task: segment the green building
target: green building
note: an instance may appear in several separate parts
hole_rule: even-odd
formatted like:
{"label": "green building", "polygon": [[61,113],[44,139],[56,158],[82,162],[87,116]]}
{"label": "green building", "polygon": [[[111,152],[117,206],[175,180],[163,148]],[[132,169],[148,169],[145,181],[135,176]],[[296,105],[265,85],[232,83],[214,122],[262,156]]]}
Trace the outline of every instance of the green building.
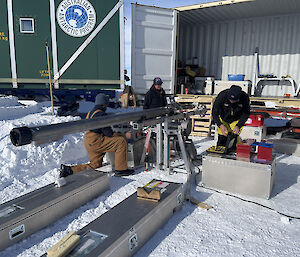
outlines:
{"label": "green building", "polygon": [[55,95],[59,98],[70,94],[83,96],[88,99],[93,97],[102,89],[118,89],[123,83],[124,72],[123,59],[123,52],[124,46],[123,42],[124,24],[123,1],[113,0],[108,1],[100,0],[1,0],[0,19],[0,94],[27,95],[47,95],[49,91],[49,81],[46,48],[47,43],[49,47],[49,58],[51,73],[51,77]]}

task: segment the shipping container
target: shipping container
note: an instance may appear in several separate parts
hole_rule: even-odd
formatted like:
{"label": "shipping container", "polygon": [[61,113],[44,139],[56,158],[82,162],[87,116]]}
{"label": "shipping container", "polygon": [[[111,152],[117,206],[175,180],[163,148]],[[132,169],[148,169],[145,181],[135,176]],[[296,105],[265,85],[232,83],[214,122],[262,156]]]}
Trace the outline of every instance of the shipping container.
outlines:
{"label": "shipping container", "polygon": [[[50,65],[52,81],[54,88],[54,95],[59,98],[68,95],[84,96],[86,98],[93,98],[101,89],[117,89],[123,85],[124,69],[124,2],[117,0],[38,0],[1,0],[0,17],[0,53],[1,57],[0,68],[0,94],[27,95],[49,95],[49,85],[46,49],[46,41],[49,46]],[[113,90],[106,92],[114,94]]]}
{"label": "shipping container", "polygon": [[212,77],[216,80],[228,81],[228,75],[236,75],[252,82],[252,95],[263,96],[283,96],[287,95],[294,96],[299,93],[298,86],[300,82],[300,52],[299,48],[300,40],[300,1],[294,0],[227,0],[216,2],[206,3],[170,9],[132,4],[132,83],[137,93],[144,94],[151,87],[153,78],[157,76],[161,77],[164,82],[163,86],[168,94],[180,93],[177,84],[179,67],[183,64],[190,64],[201,68],[205,73],[204,77]]}

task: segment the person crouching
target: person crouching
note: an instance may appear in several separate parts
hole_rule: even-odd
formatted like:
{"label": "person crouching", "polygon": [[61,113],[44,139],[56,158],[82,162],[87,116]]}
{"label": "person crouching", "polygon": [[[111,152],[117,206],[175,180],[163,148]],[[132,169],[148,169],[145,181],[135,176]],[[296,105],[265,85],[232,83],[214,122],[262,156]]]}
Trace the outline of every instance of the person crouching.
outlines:
{"label": "person crouching", "polygon": [[[131,133],[129,132],[125,133],[125,136],[118,133],[114,133],[111,127],[110,127],[101,128],[93,130],[89,130],[85,132],[84,141],[84,146],[88,153],[90,162],[85,164],[80,164],[69,166],[61,164],[60,173],[60,177],[65,177],[70,175],[76,173],[89,169],[93,170],[98,168],[102,166],[104,156],[106,152],[115,152],[115,176],[126,176],[134,174],[134,170],[128,169],[128,146],[127,139],[131,139]],[[109,101],[108,96],[101,93],[96,96],[95,101],[95,105],[93,109],[87,114],[86,119],[90,119],[102,117],[107,115],[106,111]]]}

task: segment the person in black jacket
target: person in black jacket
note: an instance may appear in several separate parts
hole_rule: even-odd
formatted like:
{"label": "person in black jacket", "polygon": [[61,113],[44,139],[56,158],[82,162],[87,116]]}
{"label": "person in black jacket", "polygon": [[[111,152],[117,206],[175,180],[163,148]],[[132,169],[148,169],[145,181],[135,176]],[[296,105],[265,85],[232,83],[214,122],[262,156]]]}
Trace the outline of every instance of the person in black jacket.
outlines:
{"label": "person in black jacket", "polygon": [[157,77],[153,79],[153,84],[149,91],[146,93],[144,101],[144,105],[143,108],[146,109],[150,109],[154,108],[163,107],[167,105],[167,102],[165,92],[162,87],[162,83],[163,83],[162,79],[158,77]]}
{"label": "person in black jacket", "polygon": [[218,139],[217,146],[225,146],[227,141],[227,137],[230,132],[236,135],[239,135],[243,126],[247,120],[250,114],[250,100],[248,94],[242,91],[241,87],[233,85],[228,89],[224,90],[219,93],[214,102],[212,112],[213,122],[217,124],[218,128]]}
{"label": "person in black jacket", "polygon": [[[126,139],[132,138],[130,132],[125,133],[125,136],[117,133],[114,133],[111,127],[106,127],[87,131],[86,130],[84,141],[84,145],[88,153],[90,161],[89,163],[69,166],[62,164],[60,171],[60,177],[65,177],[72,174],[88,169],[95,169],[101,167],[102,165],[103,158],[106,152],[115,152],[115,175],[120,176],[124,176],[133,174],[134,170],[128,169],[128,162],[127,158],[128,152],[128,144]],[[95,101],[95,105],[92,111],[88,112],[86,119],[90,119],[102,117],[107,115],[106,110],[108,103],[108,97],[103,94],[97,94]]]}

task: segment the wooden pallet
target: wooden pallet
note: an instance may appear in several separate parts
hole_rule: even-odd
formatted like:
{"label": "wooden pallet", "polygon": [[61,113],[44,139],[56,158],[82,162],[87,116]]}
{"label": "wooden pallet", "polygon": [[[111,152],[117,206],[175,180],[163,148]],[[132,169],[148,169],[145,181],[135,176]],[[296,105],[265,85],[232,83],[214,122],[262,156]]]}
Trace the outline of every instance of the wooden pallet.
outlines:
{"label": "wooden pallet", "polygon": [[275,103],[275,106],[278,107],[293,107],[300,108],[300,98],[285,98],[267,97],[250,97],[251,105],[251,107],[261,106],[265,106],[265,102],[271,102]]}
{"label": "wooden pallet", "polygon": [[[213,136],[214,132],[211,127],[212,117],[212,106],[214,101],[216,97],[215,95],[203,95],[179,94],[176,101],[181,104],[196,103],[205,104],[208,110],[205,116],[201,117],[196,115],[191,117],[192,121],[192,130],[191,135],[193,136],[206,137]],[[265,97],[250,97],[251,107],[264,106],[266,102],[274,102],[277,107],[284,107],[293,106],[300,109],[300,98],[287,98]]]}
{"label": "wooden pallet", "polygon": [[206,137],[210,137],[211,135],[212,110],[213,104],[215,97],[216,96],[198,95],[178,95],[178,97],[177,102],[182,104],[187,103],[197,103],[206,105],[207,111],[204,117],[199,115],[194,115],[190,117],[192,120],[192,130],[191,135],[193,136]]}

